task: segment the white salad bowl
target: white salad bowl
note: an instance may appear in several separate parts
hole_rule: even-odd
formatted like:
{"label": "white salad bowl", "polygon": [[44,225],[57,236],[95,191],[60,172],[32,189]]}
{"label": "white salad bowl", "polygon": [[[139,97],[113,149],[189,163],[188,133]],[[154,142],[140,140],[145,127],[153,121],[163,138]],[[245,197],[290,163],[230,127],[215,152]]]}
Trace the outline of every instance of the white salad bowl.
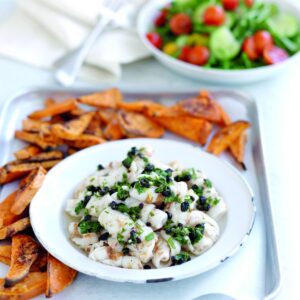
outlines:
{"label": "white salad bowl", "polygon": [[[138,17],[137,23],[137,27],[139,35],[144,44],[153,55],[163,64],[174,71],[188,77],[195,79],[213,83],[230,84],[243,84],[263,80],[261,79],[266,79],[281,72],[292,64],[296,64],[300,62],[300,52],[292,56],[282,63],[250,69],[242,70],[230,70],[210,69],[197,66],[181,61],[163,53],[163,52],[153,46],[146,37],[147,33],[152,30],[154,21],[159,12],[162,7],[171,2],[171,0],[153,0],[148,2],[142,9]],[[286,0],[268,0],[267,2],[271,2],[275,3],[284,11],[290,12],[298,18],[300,23],[300,12],[299,8]]]}
{"label": "white salad bowl", "polygon": [[[150,139],[130,139],[114,142],[110,142],[83,150],[67,158],[49,171],[43,185],[34,198],[30,206],[30,215],[32,227],[38,239],[51,254],[67,265],[85,274],[113,281],[140,283],[159,282],[182,279],[207,271],[219,265],[235,253],[250,234],[253,226],[255,215],[255,207],[253,201],[253,195],[248,185],[238,171],[220,159],[188,144],[168,140]],[[221,233],[219,238],[212,248],[188,262],[181,265],[159,269],[143,270],[124,269],[110,266],[89,259],[87,255],[76,247],[69,238],[68,227],[70,220],[65,211],[67,199],[72,198],[74,190],[83,179],[95,172],[98,164],[106,165],[113,160],[122,160],[126,156],[128,149],[134,146],[139,147],[150,146],[154,149],[154,158],[166,163],[177,160],[187,167],[194,167],[203,171],[212,181],[218,192],[223,196],[228,208],[227,214],[219,223]]]}

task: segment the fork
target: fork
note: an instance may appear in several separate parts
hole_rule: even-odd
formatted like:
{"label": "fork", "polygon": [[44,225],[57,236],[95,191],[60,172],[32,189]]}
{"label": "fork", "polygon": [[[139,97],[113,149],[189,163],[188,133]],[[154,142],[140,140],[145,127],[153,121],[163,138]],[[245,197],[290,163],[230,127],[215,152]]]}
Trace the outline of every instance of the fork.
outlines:
{"label": "fork", "polygon": [[83,63],[89,51],[94,43],[98,37],[103,31],[108,24],[113,20],[117,12],[121,7],[124,1],[125,0],[104,0],[102,3],[103,8],[103,12],[101,17],[99,21],[94,28],[90,33],[82,44],[77,48],[58,60],[54,63],[55,71],[55,77],[58,82],[65,86],[70,86],[74,82]]}

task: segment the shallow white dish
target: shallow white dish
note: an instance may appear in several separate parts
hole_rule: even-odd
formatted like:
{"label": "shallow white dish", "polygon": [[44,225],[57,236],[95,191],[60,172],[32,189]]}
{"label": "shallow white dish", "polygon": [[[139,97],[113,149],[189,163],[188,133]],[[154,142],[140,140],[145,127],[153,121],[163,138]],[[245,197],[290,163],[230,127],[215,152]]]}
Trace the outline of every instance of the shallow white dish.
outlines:
{"label": "shallow white dish", "polygon": [[[162,7],[171,2],[171,0],[151,0],[153,1],[148,1],[141,11],[138,18],[137,27],[139,35],[144,44],[153,55],[163,64],[174,71],[188,77],[195,79],[213,83],[232,84],[240,84],[253,82],[268,78],[278,74],[292,64],[296,64],[300,62],[300,52],[291,57],[283,63],[246,70],[228,70],[208,69],[204,68],[180,61],[165,54],[153,46],[146,37],[146,35],[153,27],[153,22]],[[277,3],[282,10],[291,12],[294,15],[300,20],[300,12],[299,8],[285,0],[268,0],[267,2],[272,2]]]}
{"label": "shallow white dish", "polygon": [[[60,163],[47,174],[45,182],[34,198],[30,206],[30,215],[32,227],[37,237],[44,247],[54,256],[69,266],[85,274],[112,281],[142,283],[158,282],[182,279],[196,275],[209,270],[217,266],[234,254],[240,247],[251,232],[255,216],[255,208],[251,189],[238,172],[228,164],[216,157],[204,152],[197,148],[187,144],[168,140],[150,139],[131,139],[107,143],[86,149],[71,156]],[[194,167],[204,171],[213,182],[216,188],[224,198],[228,208],[227,218],[220,222],[221,235],[215,245],[205,253],[181,265],[162,269],[142,270],[133,270],[117,268],[92,261],[68,239],[67,225],[70,221],[64,211],[67,199],[71,197],[75,188],[82,180],[95,171],[99,163],[105,165],[114,160],[120,160],[124,158],[129,148],[133,146],[141,147],[147,145],[151,146],[155,152],[154,157],[164,162],[178,160],[187,167]]]}

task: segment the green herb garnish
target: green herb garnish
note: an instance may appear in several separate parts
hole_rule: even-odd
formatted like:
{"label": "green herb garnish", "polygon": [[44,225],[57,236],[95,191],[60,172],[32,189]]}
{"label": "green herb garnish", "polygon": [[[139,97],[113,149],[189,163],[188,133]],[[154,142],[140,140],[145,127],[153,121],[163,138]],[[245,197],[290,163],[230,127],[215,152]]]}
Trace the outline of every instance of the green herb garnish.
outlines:
{"label": "green herb garnish", "polygon": [[94,232],[96,233],[100,232],[103,228],[98,221],[92,221],[90,220],[86,221],[82,220],[78,225],[79,230],[81,234],[91,233]]}
{"label": "green herb garnish", "polygon": [[154,232],[152,232],[146,236],[145,239],[146,241],[150,241],[154,239],[155,235]]}

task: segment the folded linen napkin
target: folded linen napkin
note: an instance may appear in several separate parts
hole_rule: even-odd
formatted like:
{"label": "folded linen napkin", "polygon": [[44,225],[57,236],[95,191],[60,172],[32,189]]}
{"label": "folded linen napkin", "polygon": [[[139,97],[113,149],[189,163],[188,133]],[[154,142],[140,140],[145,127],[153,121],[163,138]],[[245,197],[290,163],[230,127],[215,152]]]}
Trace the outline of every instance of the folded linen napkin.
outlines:
{"label": "folded linen napkin", "polygon": [[[7,57],[42,68],[52,68],[55,61],[71,50],[79,46],[96,23],[102,12],[101,0],[62,0],[58,1],[48,0],[18,0],[17,8],[13,15],[0,24],[0,54]],[[135,30],[135,18],[140,8],[146,0],[124,0],[125,4],[113,24],[106,29],[93,46],[85,61],[86,64],[81,73],[81,77],[98,81],[104,81],[121,78],[121,66],[149,56],[148,52],[139,39]]]}

